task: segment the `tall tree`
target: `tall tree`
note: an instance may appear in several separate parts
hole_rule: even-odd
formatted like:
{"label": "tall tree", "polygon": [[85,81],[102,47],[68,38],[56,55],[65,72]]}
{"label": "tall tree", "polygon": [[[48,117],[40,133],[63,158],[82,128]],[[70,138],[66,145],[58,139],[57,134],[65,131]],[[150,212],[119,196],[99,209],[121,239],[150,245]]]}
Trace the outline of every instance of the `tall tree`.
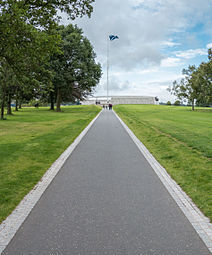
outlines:
{"label": "tall tree", "polygon": [[195,75],[194,75],[196,71],[197,70],[195,66],[189,66],[188,69],[183,69],[182,73],[185,75],[185,78],[181,79],[182,80],[178,83],[177,81],[174,81],[172,86],[168,88],[168,91],[172,94],[174,95],[181,101],[186,99],[187,100],[192,103],[192,110],[194,110],[194,107],[195,99],[197,99],[199,91],[199,87],[198,86],[199,84]]}
{"label": "tall tree", "polygon": [[[25,41],[21,44],[14,44],[18,47],[13,47],[13,43],[6,48],[2,54],[6,55],[0,57],[0,61],[2,68],[0,69],[3,79],[0,79],[1,108],[1,119],[3,119],[5,102],[6,97],[5,93],[10,91],[10,88],[14,85],[10,84],[12,79],[8,76],[8,72],[13,75],[13,81],[15,78],[19,86],[19,90],[30,90],[34,87],[38,86],[41,78],[41,74],[44,70],[45,64],[47,64],[51,55],[56,52],[58,52],[59,36],[57,35],[48,34],[43,31],[34,28],[28,24],[24,24],[24,32],[20,30],[20,37],[24,38]],[[9,52],[8,47],[10,50]]]}
{"label": "tall tree", "polygon": [[1,68],[0,70],[2,79],[0,79],[1,109],[1,119],[4,119],[4,108],[7,95],[5,94],[9,91],[8,96],[11,95],[11,79],[8,74],[13,75],[13,80],[16,79],[19,86],[24,85],[34,84],[44,62],[48,61],[50,55],[58,51],[59,37],[58,35],[51,32],[47,33],[46,31],[39,29],[28,23],[23,15],[23,10],[16,9],[11,3],[6,9],[1,8],[0,23],[0,32],[1,36],[0,45],[0,62]]}
{"label": "tall tree", "polygon": [[189,66],[188,69],[183,69],[183,73],[186,77],[179,82],[175,81],[174,81],[172,86],[168,88],[168,91],[172,93],[171,94],[175,95],[178,99],[182,100],[187,99],[188,102],[192,104],[192,110],[194,110],[195,101],[196,101],[196,105],[201,106],[206,106],[212,104],[212,49],[208,49],[208,56],[209,62],[202,62],[198,68],[194,66]]}
{"label": "tall tree", "polygon": [[74,101],[77,99],[81,99],[90,94],[98,83],[101,76],[101,66],[95,62],[96,55],[93,50],[92,46],[87,38],[83,36],[82,30],[75,26],[69,25],[66,27],[60,25],[59,32],[62,38],[61,48],[62,48],[64,54],[57,54],[52,58],[51,65],[52,69],[55,74],[53,81],[55,91],[56,95],[56,99],[57,111],[61,111],[60,106],[62,101],[67,102]]}
{"label": "tall tree", "polygon": [[209,49],[208,54],[209,62],[205,63],[203,61],[199,67],[196,73],[196,75],[198,80],[201,85],[201,92],[198,99],[197,100],[197,104],[200,105],[204,106],[212,104],[212,53],[211,49]]}

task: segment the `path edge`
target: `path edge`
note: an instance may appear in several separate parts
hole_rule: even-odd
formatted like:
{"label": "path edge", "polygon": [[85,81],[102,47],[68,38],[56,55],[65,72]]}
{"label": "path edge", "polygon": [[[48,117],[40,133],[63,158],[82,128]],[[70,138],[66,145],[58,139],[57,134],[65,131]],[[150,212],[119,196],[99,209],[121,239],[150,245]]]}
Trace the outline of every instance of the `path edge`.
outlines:
{"label": "path edge", "polygon": [[160,179],[163,184],[177,204],[186,217],[189,221],[199,236],[203,241],[208,249],[212,254],[212,225],[210,222],[209,218],[206,217],[193,202],[191,199],[181,188],[170,176],[167,172],[154,157],[148,150],[145,146],[135,135],[131,130],[122,120],[113,109],[113,112],[134,142],[140,151],[144,156]]}
{"label": "path edge", "polygon": [[35,186],[21,201],[18,205],[13,211],[0,225],[0,255],[2,253],[12,239],[27,217],[30,213],[33,208],[39,200],[47,188],[53,180],[64,164],[68,158],[83,138],[100,115],[102,111],[102,109],[97,115],[87,126],[78,136],[74,141],[59,157],[51,166],[46,172],[41,179]]}

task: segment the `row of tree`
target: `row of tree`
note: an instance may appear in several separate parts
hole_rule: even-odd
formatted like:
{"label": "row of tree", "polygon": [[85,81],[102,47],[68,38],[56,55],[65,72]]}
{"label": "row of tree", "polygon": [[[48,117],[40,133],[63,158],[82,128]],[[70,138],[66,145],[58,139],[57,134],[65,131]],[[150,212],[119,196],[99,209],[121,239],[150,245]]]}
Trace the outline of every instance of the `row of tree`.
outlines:
{"label": "row of tree", "polygon": [[57,111],[60,111],[60,105],[62,101],[74,101],[82,98],[91,93],[93,89],[98,83],[101,76],[101,65],[95,62],[95,54],[92,46],[86,37],[83,36],[83,31],[76,26],[69,25],[67,26],[59,26],[59,21],[58,10],[68,13],[70,20],[85,15],[91,16],[92,9],[92,4],[95,0],[57,0],[51,1],[41,0],[37,1],[31,0],[0,0],[0,7],[0,97],[1,119],[4,119],[5,106],[11,115],[11,104],[12,100],[16,102],[16,111],[21,104],[34,98],[44,100],[51,103],[51,109],[54,109],[54,104],[56,101]]}
{"label": "row of tree", "polygon": [[179,100],[184,101],[185,101],[192,106],[192,110],[194,110],[195,105],[200,106],[207,106],[212,105],[212,49],[208,49],[208,57],[209,61],[207,62],[202,62],[199,67],[195,67],[194,65],[188,67],[188,69],[183,69],[182,73],[186,76],[179,82],[175,81],[174,81],[172,86],[168,88],[168,91],[172,93],[171,94],[176,96]]}
{"label": "row of tree", "polygon": [[[173,104],[175,106],[180,106],[181,104],[180,100],[176,100]],[[172,106],[170,105],[172,105],[171,101],[167,101],[166,105]]]}

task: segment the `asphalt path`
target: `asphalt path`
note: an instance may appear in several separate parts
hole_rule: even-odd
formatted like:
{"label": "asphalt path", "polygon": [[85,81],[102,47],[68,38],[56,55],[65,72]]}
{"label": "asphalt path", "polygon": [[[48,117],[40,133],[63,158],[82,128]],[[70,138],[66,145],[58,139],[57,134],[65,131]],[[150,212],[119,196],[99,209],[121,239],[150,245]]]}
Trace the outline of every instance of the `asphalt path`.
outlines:
{"label": "asphalt path", "polygon": [[150,166],[111,110],[103,110],[99,117],[70,156],[58,174],[44,193],[3,253],[13,255],[103,255],[175,255],[179,254],[188,255],[203,255],[210,254],[206,247]]}

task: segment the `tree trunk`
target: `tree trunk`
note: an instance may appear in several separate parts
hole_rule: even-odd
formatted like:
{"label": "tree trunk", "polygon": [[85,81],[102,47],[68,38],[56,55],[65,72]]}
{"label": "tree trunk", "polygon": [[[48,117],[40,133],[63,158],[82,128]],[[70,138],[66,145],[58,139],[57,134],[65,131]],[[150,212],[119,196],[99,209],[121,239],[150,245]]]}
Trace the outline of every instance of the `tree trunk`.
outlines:
{"label": "tree trunk", "polygon": [[7,108],[7,113],[8,115],[12,115],[11,102],[11,96],[9,93],[8,97]]}
{"label": "tree trunk", "polygon": [[192,99],[192,111],[194,111],[194,99]]}
{"label": "tree trunk", "polygon": [[15,111],[18,111],[18,99],[16,98]]}
{"label": "tree trunk", "polygon": [[6,90],[5,92],[6,88],[6,85],[3,81],[2,86],[2,96],[1,101],[2,99],[1,106],[1,120],[4,120],[4,112],[5,104]]}
{"label": "tree trunk", "polygon": [[2,96],[1,101],[2,99],[1,106],[1,120],[2,120],[6,119],[4,118],[4,114],[5,102],[6,95],[7,79],[8,81],[7,76],[7,67],[5,63],[3,61],[2,69],[3,67],[2,71],[3,69],[3,74],[2,89]]}
{"label": "tree trunk", "polygon": [[2,101],[1,108],[1,120],[4,120],[4,101]]}
{"label": "tree trunk", "polygon": [[2,97],[1,108],[1,120],[4,120],[4,111],[5,97],[5,93],[3,89],[2,93]]}
{"label": "tree trunk", "polygon": [[22,109],[22,103],[20,101],[19,105],[19,109]]}
{"label": "tree trunk", "polygon": [[61,105],[61,92],[59,87],[57,90],[56,108],[56,111],[59,112],[61,112],[60,103]]}
{"label": "tree trunk", "polygon": [[50,110],[54,110],[54,94],[51,90],[50,95],[50,101],[51,103]]}

